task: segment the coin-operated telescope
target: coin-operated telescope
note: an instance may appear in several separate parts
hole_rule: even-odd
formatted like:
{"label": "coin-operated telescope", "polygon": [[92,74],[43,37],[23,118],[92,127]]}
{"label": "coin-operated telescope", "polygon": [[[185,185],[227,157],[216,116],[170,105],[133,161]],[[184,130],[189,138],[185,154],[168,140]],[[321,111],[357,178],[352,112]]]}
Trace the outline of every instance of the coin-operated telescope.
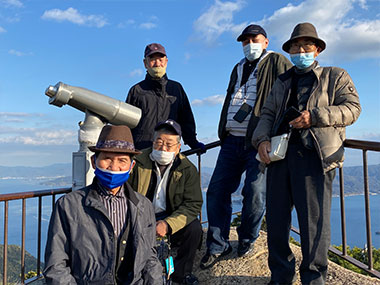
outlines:
{"label": "coin-operated telescope", "polygon": [[94,176],[91,164],[90,158],[93,153],[87,148],[96,144],[100,132],[104,125],[108,123],[116,125],[126,125],[131,128],[137,126],[141,117],[141,109],[123,102],[84,88],[72,86],[59,82],[54,86],[49,86],[44,93],[49,97],[49,104],[61,107],[67,104],[85,113],[85,120],[79,123],[78,139],[80,146],[79,151],[73,153],[72,160],[72,186],[74,190],[84,187],[90,184]]}

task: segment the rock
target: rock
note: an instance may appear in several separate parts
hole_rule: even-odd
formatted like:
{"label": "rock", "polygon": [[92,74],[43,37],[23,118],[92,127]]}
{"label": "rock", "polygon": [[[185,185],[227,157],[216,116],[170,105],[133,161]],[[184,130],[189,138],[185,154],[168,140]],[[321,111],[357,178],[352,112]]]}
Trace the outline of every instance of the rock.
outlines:
{"label": "rock", "polygon": [[[224,284],[228,285],[233,284],[253,284],[262,285],[267,284],[270,280],[270,272],[267,263],[268,253],[266,239],[266,232],[261,231],[259,238],[256,240],[253,252],[248,256],[240,258],[236,254],[237,246],[237,236],[235,228],[231,228],[230,238],[231,244],[233,248],[233,252],[226,256],[219,262],[210,269],[202,270],[199,268],[200,260],[205,253],[206,249],[205,241],[206,233],[204,237],[202,248],[197,254],[194,264],[194,269],[193,273],[199,278],[200,284]],[[346,269],[332,262],[329,262],[328,274],[326,284],[341,285],[345,285],[349,284],[356,285],[380,285],[380,279],[362,275]],[[298,270],[302,256],[300,247],[291,244],[292,251],[296,257],[297,278],[296,285],[301,284]]]}

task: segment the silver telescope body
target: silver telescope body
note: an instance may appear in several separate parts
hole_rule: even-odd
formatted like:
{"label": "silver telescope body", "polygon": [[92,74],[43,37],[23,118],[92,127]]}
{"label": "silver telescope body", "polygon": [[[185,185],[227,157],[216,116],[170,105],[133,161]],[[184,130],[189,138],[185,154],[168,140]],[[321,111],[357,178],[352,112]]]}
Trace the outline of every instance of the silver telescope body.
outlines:
{"label": "silver telescope body", "polygon": [[49,104],[51,104],[60,107],[67,104],[83,112],[90,111],[98,115],[108,122],[115,125],[126,125],[131,128],[136,127],[141,117],[141,109],[131,105],[90,90],[80,87],[76,87],[65,84],[59,81],[55,86],[50,85],[46,90],[45,93],[49,97]]}

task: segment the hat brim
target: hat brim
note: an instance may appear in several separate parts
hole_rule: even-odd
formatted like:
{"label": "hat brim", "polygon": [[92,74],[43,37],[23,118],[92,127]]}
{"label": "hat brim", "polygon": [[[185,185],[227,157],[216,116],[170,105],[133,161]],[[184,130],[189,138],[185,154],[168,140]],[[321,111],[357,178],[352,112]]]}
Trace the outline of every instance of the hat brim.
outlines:
{"label": "hat brim", "polygon": [[282,45],[282,49],[286,52],[289,53],[291,43],[296,39],[301,38],[310,38],[316,41],[316,45],[321,48],[321,53],[326,47],[326,43],[322,40],[319,38],[308,35],[300,35],[292,38],[287,41]]}
{"label": "hat brim", "polygon": [[112,148],[98,148],[95,146],[89,146],[88,149],[89,149],[93,152],[104,152],[121,153],[137,155],[142,153],[142,152],[136,149],[134,150],[135,151],[126,149]]}

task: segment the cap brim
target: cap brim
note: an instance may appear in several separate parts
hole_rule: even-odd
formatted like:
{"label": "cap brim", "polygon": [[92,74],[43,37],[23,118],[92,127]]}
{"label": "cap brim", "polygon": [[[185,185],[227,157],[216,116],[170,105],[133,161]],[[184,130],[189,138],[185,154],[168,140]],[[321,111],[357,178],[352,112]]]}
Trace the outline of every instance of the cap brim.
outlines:
{"label": "cap brim", "polygon": [[93,152],[105,152],[120,153],[131,154],[135,155],[143,153],[142,152],[136,149],[134,151],[126,149],[122,149],[106,148],[98,148],[95,146],[90,146],[87,148]]}
{"label": "cap brim", "polygon": [[153,51],[144,56],[147,57],[148,57],[154,54],[160,54],[164,56],[167,56],[165,53],[156,51]]}

